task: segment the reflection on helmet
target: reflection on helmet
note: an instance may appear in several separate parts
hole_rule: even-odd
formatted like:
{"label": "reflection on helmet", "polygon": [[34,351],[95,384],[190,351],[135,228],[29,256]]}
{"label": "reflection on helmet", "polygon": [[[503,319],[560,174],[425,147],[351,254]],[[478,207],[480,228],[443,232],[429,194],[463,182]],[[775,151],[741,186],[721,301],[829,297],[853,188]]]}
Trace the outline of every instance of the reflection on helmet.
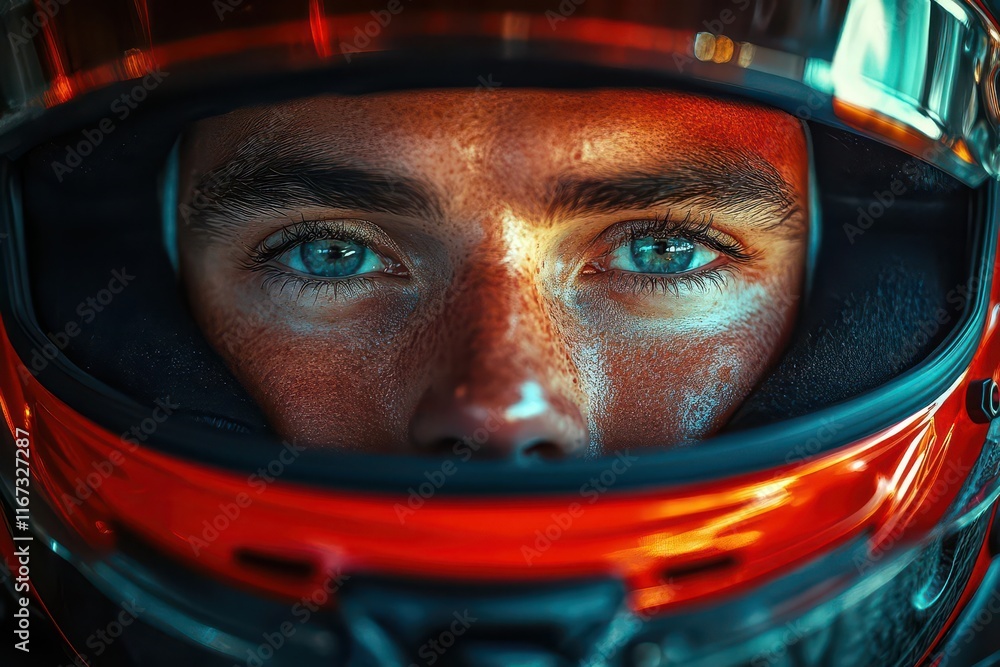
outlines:
{"label": "reflection on helmet", "polygon": [[[11,437],[1,498],[15,510],[3,551],[15,573],[22,539],[31,536],[31,581],[13,603],[48,621],[77,658],[126,664],[563,665],[970,664],[997,648],[970,627],[999,574],[991,535],[1000,455],[993,420],[1000,411],[996,322],[997,31],[993,17],[976,2],[858,0],[785,6],[751,0],[689,4],[491,3],[473,8],[449,3],[133,3],[20,4],[3,14],[10,38],[0,61],[5,184],[0,400]],[[32,461],[30,484],[19,482],[17,457]]]}

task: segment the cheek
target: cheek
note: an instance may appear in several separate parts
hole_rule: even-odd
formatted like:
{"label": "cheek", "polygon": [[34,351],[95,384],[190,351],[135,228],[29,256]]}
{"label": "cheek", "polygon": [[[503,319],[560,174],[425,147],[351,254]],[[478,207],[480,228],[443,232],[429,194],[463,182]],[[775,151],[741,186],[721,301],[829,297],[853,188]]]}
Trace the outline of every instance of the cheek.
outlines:
{"label": "cheek", "polygon": [[310,299],[304,296],[297,305],[289,296],[270,298],[261,290],[235,291],[209,290],[193,301],[198,322],[207,338],[260,407],[279,436],[297,443],[340,447],[357,446],[369,450],[384,449],[406,441],[406,405],[413,402],[416,356],[404,352],[410,346],[401,332],[406,309],[391,299],[371,298],[333,308],[307,309]]}
{"label": "cheek", "polygon": [[712,297],[689,298],[683,305],[684,316],[656,318],[619,315],[599,340],[587,346],[578,346],[575,356],[590,404],[590,430],[605,451],[662,445],[666,443],[689,444],[708,437],[722,427],[780,355],[794,325],[798,291],[798,273]]}
{"label": "cheek", "polygon": [[608,383],[610,400],[606,404],[604,419],[597,426],[604,447],[609,451],[627,448],[689,443],[705,438],[718,429],[746,396],[766,366],[766,351],[752,332],[737,327],[727,332],[695,339],[682,337],[672,340],[645,341],[640,345],[617,345],[607,350]]}
{"label": "cheek", "polygon": [[266,346],[251,344],[241,353],[239,366],[234,369],[242,382],[251,392],[275,429],[282,437],[304,444],[343,447],[357,446],[372,451],[405,441],[406,423],[402,418],[407,374],[395,361],[395,354],[374,347],[369,351],[361,351],[334,336],[315,338],[292,335],[284,338],[270,327],[262,331],[258,339],[270,338],[272,342]]}

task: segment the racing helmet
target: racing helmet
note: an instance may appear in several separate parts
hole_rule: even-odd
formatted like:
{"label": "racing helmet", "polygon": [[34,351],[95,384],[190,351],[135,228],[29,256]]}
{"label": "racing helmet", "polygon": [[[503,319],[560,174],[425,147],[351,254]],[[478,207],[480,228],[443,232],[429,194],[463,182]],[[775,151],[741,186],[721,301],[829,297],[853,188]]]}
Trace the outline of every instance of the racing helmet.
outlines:
{"label": "racing helmet", "polygon": [[[997,229],[1000,34],[991,3],[974,0],[717,0],[702,2],[513,2],[262,0],[17,0],[0,9],[8,39],[0,41],[2,204],[0,211],[0,403],[7,428],[0,465],[6,531],[0,533],[15,643],[29,642],[46,622],[72,665],[330,665],[965,665],[991,635],[981,615],[1000,576],[995,514],[1000,466]],[[425,89],[488,89],[669,89],[775,107],[803,121],[811,140],[811,213],[805,292],[788,347],[720,432],[701,443],[530,465],[518,461],[382,456],[284,442],[199,329],[177,280],[178,140],[192,122],[251,106],[325,94],[356,95]]]}

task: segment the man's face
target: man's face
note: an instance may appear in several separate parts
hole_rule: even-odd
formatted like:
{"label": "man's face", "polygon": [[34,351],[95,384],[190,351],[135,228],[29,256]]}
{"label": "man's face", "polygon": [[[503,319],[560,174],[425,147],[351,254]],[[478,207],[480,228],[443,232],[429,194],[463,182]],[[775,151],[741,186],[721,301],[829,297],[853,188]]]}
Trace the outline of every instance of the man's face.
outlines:
{"label": "man's face", "polygon": [[718,431],[780,354],[792,327],[803,278],[808,231],[808,151],[803,126],[791,116],[769,109],[677,93],[615,90],[578,92],[500,89],[491,91],[425,91],[354,97],[327,96],[238,112],[196,123],[183,142],[179,245],[181,274],[198,324],[283,437],[296,442],[382,452],[448,453],[462,441],[481,455],[530,459],[599,454],[621,449],[694,442]]}

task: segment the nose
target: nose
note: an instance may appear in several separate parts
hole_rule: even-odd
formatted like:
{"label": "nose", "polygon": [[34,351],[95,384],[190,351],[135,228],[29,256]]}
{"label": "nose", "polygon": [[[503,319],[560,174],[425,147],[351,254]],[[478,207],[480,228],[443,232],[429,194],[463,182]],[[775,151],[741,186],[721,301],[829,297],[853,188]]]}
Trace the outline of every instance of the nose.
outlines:
{"label": "nose", "polygon": [[426,395],[414,418],[411,433],[415,446],[422,452],[434,454],[455,454],[480,458],[501,458],[525,462],[540,460],[555,460],[579,456],[585,452],[587,440],[586,428],[576,408],[558,407],[538,382],[528,380],[519,385],[520,399],[514,402],[489,401],[485,395],[466,384],[457,385],[450,391],[432,391]]}
{"label": "nose", "polygon": [[587,426],[580,407],[584,402],[574,368],[562,337],[557,334],[546,306],[533,282],[512,276],[500,280],[495,274],[491,279],[470,281],[448,300],[435,326],[447,332],[440,339],[432,381],[419,402],[410,426],[411,444],[421,452],[519,461],[556,460],[585,455],[588,443]]}

